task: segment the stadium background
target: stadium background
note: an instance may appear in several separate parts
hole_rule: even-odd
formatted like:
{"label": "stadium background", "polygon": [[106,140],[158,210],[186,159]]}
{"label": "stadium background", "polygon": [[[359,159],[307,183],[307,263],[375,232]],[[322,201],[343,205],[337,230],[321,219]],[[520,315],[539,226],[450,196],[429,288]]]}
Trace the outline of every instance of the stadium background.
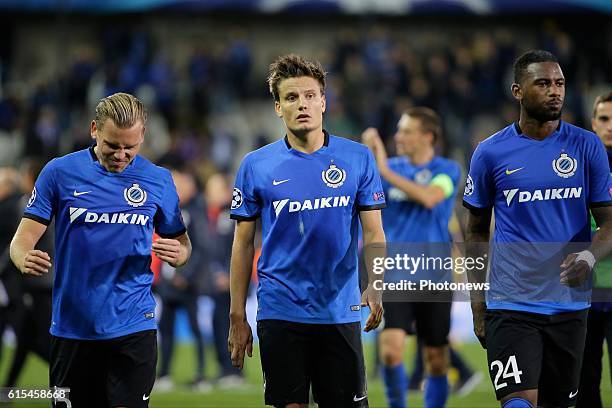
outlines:
{"label": "stadium background", "polygon": [[[330,132],[357,140],[366,126],[378,127],[392,151],[392,135],[400,112],[408,106],[425,105],[436,109],[443,117],[445,137],[438,150],[466,165],[476,143],[518,117],[518,109],[509,92],[512,60],[524,50],[541,47],[558,55],[568,83],[564,119],[589,129],[593,96],[612,88],[612,2],[601,0],[512,1],[508,0],[420,1],[317,0],[307,1],[275,0],[178,1],[168,0],[27,0],[2,0],[0,4],[0,167],[18,167],[24,158],[34,156],[52,157],[90,145],[88,127],[97,100],[119,90],[139,95],[150,111],[144,154],[154,162],[171,156],[180,158],[203,184],[216,171],[231,173],[245,153],[284,135],[281,123],[275,116],[265,81],[268,65],[276,56],[293,51],[320,60],[329,72],[325,126]],[[251,407],[263,405],[261,373],[257,354],[247,362],[247,384],[233,390],[214,389],[208,393],[194,394],[183,387],[194,371],[193,352],[185,317],[178,316],[177,331],[181,343],[171,369],[179,388],[169,393],[153,393],[151,407]],[[486,375],[486,355],[474,342],[468,305],[458,304],[453,316],[453,336],[461,353]],[[486,378],[469,397],[450,399],[451,407],[496,407],[490,383]],[[37,357],[30,357],[18,383],[23,386],[46,386],[46,367]],[[381,384],[373,369],[369,370],[371,406],[384,406]],[[210,344],[211,299],[202,296],[199,320]],[[0,377],[5,375],[13,344],[9,331],[4,337]],[[607,406],[612,406],[609,367],[604,363],[603,392]],[[206,372],[210,378],[217,374],[213,349],[207,347]],[[366,337],[367,362],[373,362],[372,337]],[[412,394],[409,406],[421,406],[421,396]],[[458,220],[462,220],[461,205],[457,206]]]}

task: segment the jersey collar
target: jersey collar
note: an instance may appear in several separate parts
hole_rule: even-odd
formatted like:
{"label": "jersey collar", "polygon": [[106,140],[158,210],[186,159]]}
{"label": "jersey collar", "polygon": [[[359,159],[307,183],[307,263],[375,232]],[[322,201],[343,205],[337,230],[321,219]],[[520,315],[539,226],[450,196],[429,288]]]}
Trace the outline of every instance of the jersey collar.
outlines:
{"label": "jersey collar", "polygon": [[95,144],[89,147],[91,148],[88,149],[92,159],[94,162],[98,161],[98,159],[96,155],[94,150]]}
{"label": "jersey collar", "polygon": [[[329,143],[329,133],[324,129],[323,128],[324,138],[324,142],[322,147],[328,147]],[[284,141],[285,145],[289,151],[293,149],[288,140],[288,136],[286,135],[285,134]]]}
{"label": "jersey collar", "polygon": [[409,157],[403,155],[404,161],[407,165],[408,164],[416,169],[421,170],[427,168],[429,168],[437,159],[438,157],[435,153],[434,156],[427,162],[420,164],[416,164],[411,161]]}
{"label": "jersey collar", "polygon": [[558,126],[554,132],[545,139],[543,140],[537,140],[523,134],[523,132],[518,122],[514,122],[514,128],[518,136],[523,137],[529,140],[531,140],[537,143],[541,143],[544,142],[560,131],[562,126],[562,120],[559,120]]}

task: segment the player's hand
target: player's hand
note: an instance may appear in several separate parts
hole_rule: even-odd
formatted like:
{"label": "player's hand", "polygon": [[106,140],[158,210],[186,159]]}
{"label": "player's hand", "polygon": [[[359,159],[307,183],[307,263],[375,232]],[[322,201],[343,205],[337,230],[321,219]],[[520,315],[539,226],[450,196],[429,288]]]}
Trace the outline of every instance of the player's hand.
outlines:
{"label": "player's hand", "polygon": [[252,358],[253,342],[252,330],[246,319],[242,319],[234,320],[230,318],[230,326],[228,338],[228,350],[233,366],[243,370],[245,351],[248,356]]}
{"label": "player's hand", "polygon": [[22,265],[18,268],[23,274],[27,274],[37,276],[41,276],[41,275],[49,272],[49,268],[52,266],[51,259],[47,252],[42,251],[34,249],[27,252],[25,256]]}
{"label": "player's hand", "polygon": [[486,308],[485,302],[473,302],[471,303],[473,319],[474,332],[482,347],[486,350],[486,337],[484,317]]}
{"label": "player's hand", "polygon": [[370,313],[366,322],[364,329],[365,332],[368,332],[377,328],[380,324],[382,320],[383,314],[382,299],[382,295],[381,291],[376,291],[370,284],[366,289],[362,295],[361,305],[370,307]]}
{"label": "player's hand", "polygon": [[160,238],[152,244],[152,250],[158,258],[166,262],[172,266],[176,266],[178,264],[180,257],[180,251],[181,245],[179,241],[175,239],[170,239]]}
{"label": "player's hand", "polygon": [[380,140],[380,136],[378,131],[376,128],[370,127],[369,126],[362,134],[362,143],[372,150],[374,152],[378,145],[376,142],[378,138],[379,141]]}
{"label": "player's hand", "polygon": [[362,134],[362,142],[372,151],[376,161],[379,171],[385,170],[387,167],[388,158],[387,154],[386,149],[377,129],[370,127],[365,130]]}
{"label": "player's hand", "polygon": [[587,280],[591,273],[591,269],[586,261],[575,261],[579,254],[573,253],[567,256],[561,265],[560,282],[562,284],[571,287],[579,286]]}

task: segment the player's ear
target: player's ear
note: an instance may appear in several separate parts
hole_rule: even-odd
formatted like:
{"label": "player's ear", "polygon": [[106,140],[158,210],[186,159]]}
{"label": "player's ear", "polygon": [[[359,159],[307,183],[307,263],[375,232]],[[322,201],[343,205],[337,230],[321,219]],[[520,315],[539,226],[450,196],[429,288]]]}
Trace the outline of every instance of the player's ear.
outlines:
{"label": "player's ear", "polygon": [[597,131],[596,127],[596,122],[595,118],[592,118],[591,121],[591,126],[593,130],[593,132],[596,132]]}
{"label": "player's ear", "polygon": [[279,101],[275,101],[275,109],[276,115],[280,118],[282,118],[282,112],[281,105]]}
{"label": "player's ear", "polygon": [[428,142],[431,146],[434,146],[435,144],[435,140],[433,132],[429,131],[430,132],[426,132],[426,135]]}
{"label": "player's ear", "polygon": [[95,140],[97,135],[97,128],[95,120],[92,120],[90,127],[90,134],[91,138]]}
{"label": "player's ear", "polygon": [[518,83],[512,83],[511,87],[511,91],[513,96],[515,99],[520,101],[522,99],[523,95],[521,87]]}
{"label": "player's ear", "polygon": [[322,112],[324,113],[326,110],[326,100],[325,95],[326,94],[322,93],[321,101],[322,107]]}

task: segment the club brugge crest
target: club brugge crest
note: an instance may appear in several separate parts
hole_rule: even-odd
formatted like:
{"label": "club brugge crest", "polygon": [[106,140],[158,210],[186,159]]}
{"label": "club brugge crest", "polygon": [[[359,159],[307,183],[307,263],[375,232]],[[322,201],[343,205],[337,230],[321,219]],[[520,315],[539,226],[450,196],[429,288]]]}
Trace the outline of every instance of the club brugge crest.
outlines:
{"label": "club brugge crest", "polygon": [[334,164],[330,164],[329,168],[322,172],[322,178],[328,187],[337,188],[341,186],[344,182],[346,178],[346,171],[338,167]]}
{"label": "club brugge crest", "polygon": [[552,165],[553,169],[557,175],[563,178],[568,178],[574,175],[576,171],[577,167],[577,160],[571,157],[566,153],[561,153],[559,157],[552,161]]}
{"label": "club brugge crest", "polygon": [[132,186],[128,188],[124,189],[124,197],[128,204],[134,207],[139,207],[143,205],[146,201],[147,197],[147,193],[137,184],[132,184]]}
{"label": "club brugge crest", "polygon": [[427,185],[431,181],[432,175],[431,171],[428,169],[424,169],[414,174],[414,179],[416,183],[423,185]]}

